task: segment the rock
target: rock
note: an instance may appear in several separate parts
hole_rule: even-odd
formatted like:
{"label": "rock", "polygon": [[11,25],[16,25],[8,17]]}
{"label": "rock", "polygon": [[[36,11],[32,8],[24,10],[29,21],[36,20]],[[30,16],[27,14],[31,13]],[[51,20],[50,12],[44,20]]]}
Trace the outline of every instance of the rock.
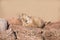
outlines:
{"label": "rock", "polygon": [[34,28],[26,27],[18,25],[12,25],[11,27],[14,31],[16,33],[17,37],[18,40],[43,40],[43,38],[41,34],[41,29],[39,28]]}
{"label": "rock", "polygon": [[3,40],[7,40],[10,39],[8,40],[15,39],[15,37],[12,29],[10,27],[9,29],[4,31],[0,33],[0,39]]}
{"label": "rock", "polygon": [[43,35],[44,39],[47,40],[60,40],[60,30],[54,29],[50,29],[52,30],[45,30],[44,34]]}
{"label": "rock", "polygon": [[49,30],[53,28],[56,29],[60,29],[60,22],[52,22],[54,23],[50,23],[45,26],[44,29],[48,29]]}
{"label": "rock", "polygon": [[[19,17],[19,19],[15,18],[8,19],[8,23],[10,24],[8,29],[6,31],[7,25],[8,25],[6,20],[1,18],[0,21],[0,40],[60,40],[60,22],[45,22],[39,18],[34,17],[26,15],[22,15],[20,19]],[[21,22],[20,20],[21,19]],[[23,24],[23,25],[22,26],[22,24]],[[45,24],[45,25],[44,26],[44,24]]]}
{"label": "rock", "polygon": [[42,34],[45,39],[46,40],[60,40],[60,23],[58,22],[53,22],[55,23],[51,23],[47,24],[43,30],[43,34]]}
{"label": "rock", "polygon": [[12,18],[5,19],[8,21],[8,24],[17,25],[22,25],[22,23],[20,19],[16,17],[12,17]]}
{"label": "rock", "polygon": [[0,32],[5,31],[7,28],[7,21],[5,19],[1,18],[0,19]]}

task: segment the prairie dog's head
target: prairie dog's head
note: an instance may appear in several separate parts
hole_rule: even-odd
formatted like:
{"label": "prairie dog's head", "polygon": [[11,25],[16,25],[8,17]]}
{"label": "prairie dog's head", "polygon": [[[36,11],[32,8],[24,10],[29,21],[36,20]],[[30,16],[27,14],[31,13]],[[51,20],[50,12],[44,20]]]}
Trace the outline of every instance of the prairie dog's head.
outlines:
{"label": "prairie dog's head", "polygon": [[28,25],[32,24],[33,20],[32,22],[31,16],[30,16],[26,14],[22,14],[21,16],[21,20],[22,20],[24,26],[28,26]]}

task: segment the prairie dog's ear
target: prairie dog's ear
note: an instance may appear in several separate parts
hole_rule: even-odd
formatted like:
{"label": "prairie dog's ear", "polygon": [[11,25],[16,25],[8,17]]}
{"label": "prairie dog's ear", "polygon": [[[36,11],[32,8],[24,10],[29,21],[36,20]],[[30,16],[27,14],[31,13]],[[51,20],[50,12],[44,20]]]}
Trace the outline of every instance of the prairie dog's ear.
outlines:
{"label": "prairie dog's ear", "polygon": [[21,20],[25,14],[21,13],[23,14],[20,14],[16,17],[20,20]]}
{"label": "prairie dog's ear", "polygon": [[22,13],[22,17],[25,18],[30,18],[33,17],[25,13]]}
{"label": "prairie dog's ear", "polygon": [[26,15],[24,16],[28,15],[25,13],[20,14],[23,16]]}
{"label": "prairie dog's ear", "polygon": [[30,16],[28,14],[24,13],[22,13],[21,16]]}
{"label": "prairie dog's ear", "polygon": [[22,13],[21,15],[23,16],[27,14]]}

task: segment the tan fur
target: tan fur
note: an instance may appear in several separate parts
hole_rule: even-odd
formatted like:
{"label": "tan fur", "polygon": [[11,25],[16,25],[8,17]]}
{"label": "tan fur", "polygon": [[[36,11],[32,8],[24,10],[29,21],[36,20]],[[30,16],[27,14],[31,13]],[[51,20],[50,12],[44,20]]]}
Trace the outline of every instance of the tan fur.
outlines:
{"label": "tan fur", "polygon": [[34,17],[26,15],[27,14],[22,14],[21,18],[23,23],[23,26],[27,26],[30,27],[28,26],[33,27],[42,27],[44,23],[44,21],[38,17]]}

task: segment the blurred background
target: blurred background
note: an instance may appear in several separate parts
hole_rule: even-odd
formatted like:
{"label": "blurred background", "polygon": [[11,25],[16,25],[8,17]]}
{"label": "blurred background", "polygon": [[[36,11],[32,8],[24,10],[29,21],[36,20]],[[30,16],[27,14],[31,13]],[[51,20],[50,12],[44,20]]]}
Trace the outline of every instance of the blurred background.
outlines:
{"label": "blurred background", "polygon": [[22,13],[25,13],[29,15],[35,16],[39,17],[38,16],[42,18],[43,20],[48,21],[53,21],[60,20],[60,0],[0,0],[0,17],[6,18],[7,17],[15,17]]}

